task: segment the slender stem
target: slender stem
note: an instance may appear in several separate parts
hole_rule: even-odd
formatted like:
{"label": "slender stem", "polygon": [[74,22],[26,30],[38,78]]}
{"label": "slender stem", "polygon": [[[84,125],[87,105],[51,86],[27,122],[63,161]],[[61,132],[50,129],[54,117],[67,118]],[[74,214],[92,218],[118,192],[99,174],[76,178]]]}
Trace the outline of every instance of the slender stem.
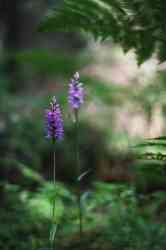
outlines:
{"label": "slender stem", "polygon": [[[78,137],[79,133],[79,127],[78,112],[79,111],[75,110],[75,121],[76,137],[76,142],[75,140],[76,146],[76,161],[78,174],[78,178],[80,176],[81,172],[80,164],[79,149]],[[79,219],[79,228],[80,238],[81,238],[83,231],[83,220],[82,222],[83,216],[82,212],[81,197],[81,188],[80,183],[79,181],[78,188],[78,203]]]}
{"label": "slender stem", "polygon": [[[55,197],[53,197],[52,204],[52,230],[51,235],[52,233],[51,238],[51,246],[52,250],[54,250],[54,234],[53,229],[54,231],[54,225],[55,209]],[[55,188],[56,180],[56,160],[55,145],[55,140],[53,140],[53,184]]]}
{"label": "slender stem", "polygon": [[[53,152],[53,184],[55,188],[56,182],[56,158],[55,149]],[[55,209],[55,198],[53,198],[52,214],[52,218],[54,221]]]}
{"label": "slender stem", "polygon": [[80,238],[81,238],[83,231],[83,224],[82,217],[83,217],[82,213],[81,198],[81,192],[79,188],[78,200],[79,214],[79,226]]}

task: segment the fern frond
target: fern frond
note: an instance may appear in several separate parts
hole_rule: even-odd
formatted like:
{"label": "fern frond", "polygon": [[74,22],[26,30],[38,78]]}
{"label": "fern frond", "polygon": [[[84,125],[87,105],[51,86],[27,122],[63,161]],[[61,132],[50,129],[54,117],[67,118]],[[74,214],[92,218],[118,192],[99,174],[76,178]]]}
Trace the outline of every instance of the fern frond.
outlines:
{"label": "fern frond", "polygon": [[47,16],[43,20],[39,28],[40,31],[84,31],[92,33],[94,37],[103,39],[112,38],[115,42],[120,44],[126,52],[130,49],[134,49],[137,55],[139,65],[140,64],[152,56],[152,55],[156,50],[158,53],[158,58],[162,61],[166,60],[166,25],[165,27],[166,19],[166,5],[165,0],[92,0],[64,0],[62,6],[56,9],[49,11]]}
{"label": "fern frond", "polygon": [[166,161],[166,137],[164,136],[162,137],[154,138],[145,140],[144,142],[137,145],[136,144],[135,151],[138,154],[139,158],[149,160],[153,160]]}

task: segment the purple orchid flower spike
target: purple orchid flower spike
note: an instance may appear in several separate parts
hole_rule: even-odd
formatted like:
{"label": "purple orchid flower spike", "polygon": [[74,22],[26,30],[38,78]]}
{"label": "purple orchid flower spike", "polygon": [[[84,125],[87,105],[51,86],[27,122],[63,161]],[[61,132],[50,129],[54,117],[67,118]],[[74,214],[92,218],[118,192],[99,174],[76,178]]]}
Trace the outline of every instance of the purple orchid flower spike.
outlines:
{"label": "purple orchid flower spike", "polygon": [[79,78],[79,74],[80,73],[76,72],[69,82],[68,100],[70,107],[75,110],[78,110],[83,103],[84,101],[84,92],[83,85],[79,80],[80,76]]}
{"label": "purple orchid flower spike", "polygon": [[53,96],[52,101],[50,104],[50,108],[48,110],[47,109],[45,114],[46,132],[46,137],[49,139],[58,140],[58,141],[62,140],[64,135],[63,122],[60,108],[58,103],[57,102],[55,96],[54,98]]}

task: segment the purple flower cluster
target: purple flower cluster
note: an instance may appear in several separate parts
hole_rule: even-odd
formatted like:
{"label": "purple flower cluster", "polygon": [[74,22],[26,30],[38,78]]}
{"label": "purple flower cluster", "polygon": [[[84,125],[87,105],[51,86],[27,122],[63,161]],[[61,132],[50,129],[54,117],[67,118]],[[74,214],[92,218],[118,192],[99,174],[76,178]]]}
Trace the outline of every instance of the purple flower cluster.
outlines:
{"label": "purple flower cluster", "polygon": [[58,140],[58,141],[62,139],[64,134],[63,125],[62,117],[61,115],[61,111],[58,103],[57,102],[55,97],[53,97],[52,102],[50,104],[50,108],[47,110],[46,111],[45,117],[46,127],[46,137],[49,139]]}
{"label": "purple flower cluster", "polygon": [[76,72],[73,77],[70,81],[69,83],[68,100],[70,107],[75,110],[79,109],[81,105],[84,101],[84,90],[82,85],[83,84],[79,82],[79,74],[80,73]]}
{"label": "purple flower cluster", "polygon": [[[46,110],[45,115],[45,120],[46,128],[45,126],[46,132],[46,137],[49,139],[58,140],[58,141],[62,139],[64,135],[63,122],[60,108],[58,103],[57,102],[55,97],[53,97],[49,109]],[[79,80],[80,79],[79,74],[77,71],[73,76],[69,82],[68,98],[68,102],[71,108],[75,111],[76,111],[80,108],[84,101],[84,90],[82,84]]]}

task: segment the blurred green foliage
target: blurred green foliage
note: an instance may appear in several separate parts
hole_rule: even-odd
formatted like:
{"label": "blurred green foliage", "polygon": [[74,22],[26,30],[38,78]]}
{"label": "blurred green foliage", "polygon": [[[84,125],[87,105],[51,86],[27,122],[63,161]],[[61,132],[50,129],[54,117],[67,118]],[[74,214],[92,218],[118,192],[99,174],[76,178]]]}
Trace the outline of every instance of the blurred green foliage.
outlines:
{"label": "blurred green foliage", "polygon": [[110,219],[110,225],[109,229],[110,229],[109,235],[110,239],[110,244],[114,250],[125,249],[132,249],[130,250],[139,249],[137,250],[143,249],[147,250],[154,249],[154,250],[159,249],[164,249],[166,245],[165,235],[166,229],[165,225],[163,225],[160,223],[155,222],[155,223],[150,220],[144,220],[144,219],[137,211],[132,208],[126,208],[126,209],[121,207],[117,212],[117,216],[112,215]]}
{"label": "blurred green foliage", "polygon": [[76,5],[74,0],[64,0],[60,6],[52,8],[42,22],[39,29],[41,31],[82,31],[82,30],[93,34],[95,38],[100,38],[104,40],[111,38],[113,39],[115,43],[119,43],[123,48],[125,52],[133,48],[136,53],[138,62],[140,64],[151,57],[155,51],[156,52],[161,63],[166,60],[165,31],[165,16],[164,14],[166,9],[164,0],[160,0],[152,1],[148,0],[144,1],[140,0],[87,0],[79,0]]}
{"label": "blurred green foliage", "polygon": [[24,74],[28,73],[27,75],[29,79],[34,77],[36,75],[45,76],[56,76],[56,78],[61,77],[70,77],[71,72],[74,72],[76,68],[78,70],[85,65],[90,61],[90,57],[87,56],[86,53],[80,53],[76,52],[74,56],[70,52],[47,49],[42,48],[44,49],[34,49],[22,51],[17,53],[16,55],[16,59],[22,66],[25,70]]}
{"label": "blurred green foliage", "polygon": [[[140,207],[133,187],[128,185],[107,184],[99,182],[95,182],[92,188],[84,193],[83,212],[83,227],[89,249],[93,246],[93,237],[95,237],[94,230],[101,231],[96,242],[102,242],[104,249],[118,249],[157,249],[164,250],[166,245],[165,236],[166,228],[163,222],[156,221],[153,207],[154,201],[159,203],[163,198],[161,193],[153,197],[153,203],[149,201],[148,205]],[[3,185],[3,205],[0,209],[1,214],[0,223],[4,226],[0,228],[0,245],[4,250],[15,249],[23,250],[45,248],[49,247],[48,237],[51,224],[51,216],[50,214],[52,195],[56,195],[55,222],[59,225],[56,237],[56,246],[62,249],[66,249],[74,244],[72,240],[73,236],[78,234],[78,224],[76,198],[71,188],[68,189],[58,182],[55,187],[51,184],[44,181],[39,188],[37,193],[25,190],[21,190],[17,185],[13,185],[7,184]],[[81,249],[86,248],[84,236],[76,245]]]}

